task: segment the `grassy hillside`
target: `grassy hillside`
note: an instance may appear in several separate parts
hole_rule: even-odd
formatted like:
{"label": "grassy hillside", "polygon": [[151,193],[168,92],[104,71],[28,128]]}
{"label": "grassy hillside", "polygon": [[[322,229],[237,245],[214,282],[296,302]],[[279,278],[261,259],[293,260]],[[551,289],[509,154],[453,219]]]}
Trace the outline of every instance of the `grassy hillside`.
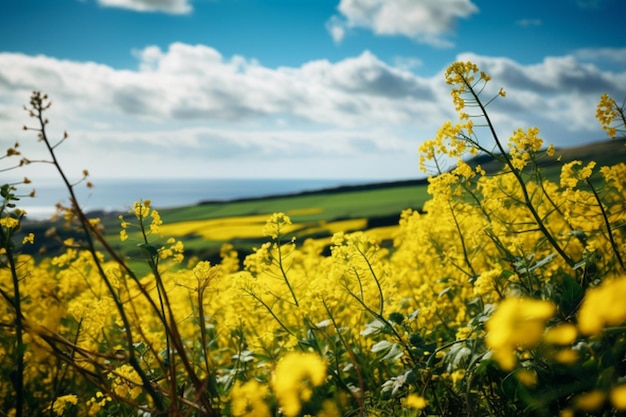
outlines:
{"label": "grassy hillside", "polygon": [[[223,242],[231,242],[244,255],[267,240],[260,235],[266,218],[273,212],[286,212],[298,226],[293,232],[300,242],[309,237],[321,239],[328,238],[337,230],[350,231],[376,228],[381,231],[383,237],[389,239],[392,233],[386,229],[397,224],[401,211],[408,208],[421,209],[428,198],[426,180],[411,180],[332,188],[295,194],[269,196],[262,198],[244,199],[228,201],[210,201],[191,206],[159,210],[166,227],[163,234],[183,239],[188,255],[195,255],[205,259],[215,259]],[[561,164],[573,160],[589,161],[594,160],[600,165],[610,165],[626,161],[626,148],[623,140],[612,140],[576,147],[557,149],[554,157],[540,160],[547,178],[558,181]],[[40,239],[34,250],[44,244],[53,252],[58,245],[57,241],[43,239],[45,230],[52,226],[51,222],[27,223],[23,224],[25,232],[33,231]],[[468,162],[472,165],[479,164],[491,174],[500,170],[499,163],[488,157],[480,156]],[[119,222],[116,215],[109,215],[104,222],[112,242],[118,242]],[[117,246],[131,256],[136,250],[136,242],[130,241]],[[72,233],[59,227],[60,234],[66,236]]]}

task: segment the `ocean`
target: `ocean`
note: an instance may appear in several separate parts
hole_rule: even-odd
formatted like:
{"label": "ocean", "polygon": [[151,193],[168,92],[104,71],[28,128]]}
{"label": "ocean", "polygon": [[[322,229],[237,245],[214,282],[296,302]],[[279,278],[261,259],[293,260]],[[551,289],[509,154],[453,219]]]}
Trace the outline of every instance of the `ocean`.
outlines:
{"label": "ocean", "polygon": [[[355,185],[373,182],[368,180],[324,179],[164,179],[160,180],[146,179],[103,179],[94,181],[94,187],[89,190],[83,182],[74,187],[79,202],[85,211],[103,210],[108,211],[127,211],[135,201],[150,199],[154,208],[169,208],[196,204],[203,201],[225,201],[244,198],[251,198],[311,191],[346,185]],[[18,191],[22,194],[30,192],[34,188],[36,192],[34,198],[22,197],[17,206],[27,211],[27,217],[31,219],[48,219],[55,211],[55,204],[59,202],[67,204],[68,194],[65,188],[59,183],[46,182],[42,183],[33,182],[19,187]]]}

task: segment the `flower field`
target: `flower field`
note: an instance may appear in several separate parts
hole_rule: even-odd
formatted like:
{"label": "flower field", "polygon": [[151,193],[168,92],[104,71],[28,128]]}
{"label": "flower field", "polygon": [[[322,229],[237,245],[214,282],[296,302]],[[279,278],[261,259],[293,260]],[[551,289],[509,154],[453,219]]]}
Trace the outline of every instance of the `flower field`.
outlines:
{"label": "flower field", "polygon": [[[309,225],[297,224],[286,214],[165,224],[149,200],[135,203],[132,212],[120,217],[119,239],[136,244],[146,272],[138,273],[107,239],[98,220],[87,218],[76,203],[60,210],[69,227],[76,227],[82,237],[65,240],[63,254],[36,259],[21,252],[23,247],[45,236],[19,235],[21,217],[16,185],[4,184],[0,240],[0,415],[15,416],[413,416],[617,416],[626,414],[626,163],[605,166],[577,161],[561,163],[559,179],[547,179],[540,163],[556,151],[542,140],[538,128],[518,129],[505,142],[496,133],[485,106],[507,95],[502,89],[487,97],[491,79],[470,62],[456,62],[445,73],[460,120],[447,123],[420,148],[420,166],[429,173],[429,199],[420,212],[407,208],[394,228],[363,231],[365,220]],[[220,264],[185,256],[183,238],[190,233],[217,240],[260,234],[267,239],[242,262],[231,244],[222,246]],[[72,195],[73,186],[55,159],[56,144],[45,133],[47,97],[35,92],[28,110],[38,126],[26,128],[37,131]],[[611,138],[626,135],[624,108],[605,95],[596,107],[596,116]],[[503,169],[494,175],[466,162],[471,155],[488,155],[499,161]],[[330,240],[298,240],[298,230],[320,226],[334,233]],[[445,161],[454,161],[454,170],[444,170]],[[16,145],[5,158],[20,155]],[[391,247],[381,245],[382,239],[394,239]]]}

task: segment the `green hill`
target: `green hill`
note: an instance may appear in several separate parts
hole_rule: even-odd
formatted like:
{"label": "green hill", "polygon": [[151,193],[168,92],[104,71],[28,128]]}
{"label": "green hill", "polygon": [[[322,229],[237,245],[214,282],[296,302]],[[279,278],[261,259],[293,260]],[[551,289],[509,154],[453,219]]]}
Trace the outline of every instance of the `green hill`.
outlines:
{"label": "green hill", "polygon": [[[367,219],[367,229],[381,226],[396,225],[403,210],[409,208],[420,210],[429,198],[426,179],[411,180],[338,187],[298,193],[224,201],[208,201],[190,206],[158,210],[165,224],[242,216],[248,216],[281,212],[289,213],[293,222],[311,224],[350,219]],[[574,160],[596,161],[598,166],[615,164],[626,161],[626,148],[624,139],[605,141],[574,147],[557,149],[553,157],[544,157],[539,161],[546,177],[558,181],[561,164]],[[63,230],[61,223],[24,221],[23,233],[34,232],[39,238],[31,250],[35,252],[45,247],[49,251],[55,252],[59,246],[59,240],[44,239],[45,231],[54,225],[63,237],[73,235],[71,231]],[[211,242],[194,235],[185,237],[184,242],[190,253],[205,258],[214,258],[223,242],[219,241]],[[95,217],[100,216],[113,242],[118,242],[117,235],[119,228],[118,213],[89,213]],[[500,163],[487,156],[479,156],[467,161],[471,165],[480,164],[487,172],[493,174],[501,169]],[[260,237],[256,239],[241,239],[232,243],[245,253],[266,240]],[[312,237],[323,237],[331,234],[317,231]],[[118,245],[122,250],[127,251],[133,247]],[[300,241],[308,236],[299,236]]]}

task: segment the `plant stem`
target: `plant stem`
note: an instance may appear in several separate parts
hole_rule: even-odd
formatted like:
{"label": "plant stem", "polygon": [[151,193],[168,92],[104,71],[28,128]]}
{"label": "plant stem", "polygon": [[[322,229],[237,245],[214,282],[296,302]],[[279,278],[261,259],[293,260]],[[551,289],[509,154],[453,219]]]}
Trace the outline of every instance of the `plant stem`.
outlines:
{"label": "plant stem", "polygon": [[542,219],[537,212],[531,200],[525,183],[519,171],[514,167],[510,158],[507,154],[496,132],[493,124],[483,104],[480,100],[478,95],[463,75],[460,74],[463,81],[479,107],[482,115],[484,116],[493,138],[507,165],[515,177],[520,186],[524,199],[525,204],[531,213],[542,233],[554,248],[570,267],[574,267],[575,263],[561,247],[543,223]]}

